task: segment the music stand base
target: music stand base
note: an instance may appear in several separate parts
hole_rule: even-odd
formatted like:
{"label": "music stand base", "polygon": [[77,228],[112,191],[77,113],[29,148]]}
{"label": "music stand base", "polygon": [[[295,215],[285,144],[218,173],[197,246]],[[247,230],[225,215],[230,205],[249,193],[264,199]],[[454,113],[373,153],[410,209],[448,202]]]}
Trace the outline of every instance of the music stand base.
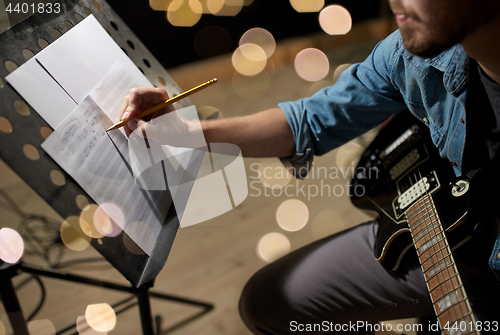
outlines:
{"label": "music stand base", "polygon": [[[140,315],[143,335],[160,335],[160,317],[155,318],[157,324],[156,331],[154,329],[153,320],[151,312],[150,298],[176,302],[203,308],[201,312],[186,320],[182,321],[163,332],[165,333],[171,330],[176,329],[200,317],[213,309],[215,305],[208,303],[150,291],[153,282],[148,283],[138,288],[131,286],[127,286],[68,273],[63,271],[22,263],[18,263],[0,270],[0,297],[7,313],[15,335],[29,335],[26,321],[24,317],[12,282],[12,278],[23,272],[32,274],[36,276],[41,276],[94,286],[95,286],[131,294],[134,295],[114,305],[114,309],[136,298],[137,302],[130,304],[116,312],[116,315],[138,304]],[[76,327],[75,323],[55,333],[58,335]]]}

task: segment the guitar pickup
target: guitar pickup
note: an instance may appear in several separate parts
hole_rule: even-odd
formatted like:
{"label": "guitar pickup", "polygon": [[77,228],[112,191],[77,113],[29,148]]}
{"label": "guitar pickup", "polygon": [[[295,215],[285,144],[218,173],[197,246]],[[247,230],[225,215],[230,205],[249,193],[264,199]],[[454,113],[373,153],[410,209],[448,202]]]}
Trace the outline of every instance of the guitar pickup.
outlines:
{"label": "guitar pickup", "polygon": [[414,183],[401,194],[401,188],[398,182],[398,191],[400,194],[393,202],[392,204],[397,218],[401,217],[411,206],[413,204],[423,196],[431,193],[440,186],[434,171],[433,171],[427,175],[423,177],[415,183]]}
{"label": "guitar pickup", "polygon": [[409,168],[415,165],[419,160],[421,156],[420,155],[418,149],[415,148],[408,154],[390,169],[390,174],[391,180],[395,180],[398,178]]}

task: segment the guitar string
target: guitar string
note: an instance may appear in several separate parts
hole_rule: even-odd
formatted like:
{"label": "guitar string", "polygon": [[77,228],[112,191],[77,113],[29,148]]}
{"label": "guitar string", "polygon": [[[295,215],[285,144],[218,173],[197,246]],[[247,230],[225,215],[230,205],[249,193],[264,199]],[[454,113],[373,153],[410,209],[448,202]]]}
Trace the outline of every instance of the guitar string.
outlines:
{"label": "guitar string", "polygon": [[[449,254],[443,257],[443,250],[447,249],[447,242],[442,225],[440,225],[439,219],[433,221],[438,223],[434,227],[431,217],[434,216],[437,218],[436,210],[434,205],[430,197],[430,194],[424,185],[425,195],[424,201],[421,197],[418,201],[423,202],[427,202],[430,204],[425,206],[424,205],[424,209],[418,212],[415,217],[422,214],[422,212],[426,212],[427,217],[423,222],[429,220],[429,223],[423,228],[429,228],[430,225],[432,231],[438,228],[438,233],[434,237],[440,235],[441,233],[442,237],[437,239],[439,240],[430,247],[421,253],[422,256],[428,249],[434,251],[434,255],[440,252],[441,256],[441,260],[448,256],[451,260],[451,265],[444,268],[446,269],[439,269],[434,277],[443,272],[446,271],[448,274],[449,279],[445,280],[445,281],[438,284],[433,290],[429,291],[429,295],[434,290],[441,286],[445,282],[451,281],[451,286],[454,287],[451,291],[446,283],[445,288],[448,292],[444,295],[437,299],[434,303],[436,303],[440,300],[443,299],[453,292],[456,292],[461,288],[463,299],[459,299],[459,301],[454,303],[452,307],[452,314],[454,314],[454,320],[458,321],[459,320],[466,318],[471,314],[471,310],[470,312],[466,306],[467,311],[463,311],[463,302],[467,299],[465,293],[463,289],[463,285],[460,285],[460,277],[457,281],[459,285],[458,287],[453,284],[453,277],[458,276],[458,273],[450,274],[450,268],[455,264],[453,258],[451,254],[451,250],[447,250]],[[424,180],[421,172],[420,167],[416,167],[418,168],[413,170],[413,176],[415,179],[415,185],[420,180]],[[436,253],[435,247],[438,246],[440,242],[444,242],[446,248],[440,248]],[[425,271],[428,272],[432,268],[438,265],[440,262],[435,263]],[[456,306],[460,309],[460,318],[458,314],[457,316]],[[471,328],[468,334],[476,332]],[[412,180],[410,174],[410,184],[414,185]],[[434,209],[434,214],[432,213],[430,208]],[[433,238],[429,238],[425,243],[426,243]],[[431,278],[427,278],[427,282],[429,282]],[[412,236],[414,235],[411,228],[410,233],[411,231]],[[423,262],[422,264],[422,271],[423,269]],[[472,321],[474,319],[469,319]],[[467,328],[467,321],[466,326]]]}
{"label": "guitar string", "polygon": [[[458,295],[457,288],[453,283],[453,278],[459,274],[457,273],[450,273],[450,267],[446,267],[445,269],[440,269],[436,272],[443,275],[446,270],[447,276],[446,280],[444,276],[433,289],[428,292],[430,294],[439,288],[442,291],[438,291],[439,298],[434,301],[434,304],[437,304],[441,312],[441,307],[438,303],[454,292]],[[430,236],[424,243],[429,243],[432,239],[437,237],[437,242],[430,246],[420,254],[422,255],[427,251],[433,251],[437,256],[438,252],[441,256],[437,259],[442,259],[449,256],[449,255],[444,255],[444,251],[450,252],[446,246],[446,239],[444,236],[444,229],[437,219],[438,224],[430,230],[435,234],[427,234]],[[422,222],[431,221],[424,226],[424,228],[434,225],[432,223],[431,217],[437,217],[435,210],[428,191],[424,185],[425,197],[419,199],[420,202],[426,204],[419,213],[421,215],[423,211],[428,217]],[[462,318],[464,315],[461,304],[462,300],[460,298],[458,302],[455,301],[451,307],[451,314],[453,315],[453,320],[457,321]],[[419,167],[415,170],[419,173],[417,177],[414,169],[414,175],[415,179],[424,180],[420,169]],[[426,270],[426,274],[429,269],[437,265],[440,261],[433,260],[432,265]],[[444,242],[445,248],[439,246],[441,242]],[[460,310],[460,316],[456,310],[457,306]],[[425,280],[430,283],[430,277]],[[450,308],[446,308],[445,311],[450,310]],[[453,265],[453,258],[450,256]],[[435,247],[439,248],[437,252]],[[439,232],[435,232],[436,228]],[[444,314],[443,310],[440,314]],[[449,285],[449,284],[451,284],[451,290]]]}

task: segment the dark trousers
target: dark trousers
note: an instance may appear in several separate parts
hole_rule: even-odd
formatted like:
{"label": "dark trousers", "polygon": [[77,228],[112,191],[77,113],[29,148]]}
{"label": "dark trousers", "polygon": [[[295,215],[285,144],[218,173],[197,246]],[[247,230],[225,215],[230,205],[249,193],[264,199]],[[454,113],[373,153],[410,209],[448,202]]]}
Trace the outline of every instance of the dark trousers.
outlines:
{"label": "dark trousers", "polygon": [[[420,266],[413,250],[407,253],[399,270],[394,272],[380,264],[373,256],[373,248],[377,226],[375,221],[360,225],[335,235],[324,238],[297,250],[259,270],[247,283],[242,293],[239,306],[241,317],[249,329],[255,334],[327,334],[340,332],[371,333],[374,325],[381,321],[415,317],[423,318],[433,316],[434,312]],[[476,237],[455,251],[454,256],[477,320],[495,322],[500,333],[500,282],[488,267],[488,261],[493,245],[495,236]],[[428,330],[429,324],[422,323],[423,331]]]}

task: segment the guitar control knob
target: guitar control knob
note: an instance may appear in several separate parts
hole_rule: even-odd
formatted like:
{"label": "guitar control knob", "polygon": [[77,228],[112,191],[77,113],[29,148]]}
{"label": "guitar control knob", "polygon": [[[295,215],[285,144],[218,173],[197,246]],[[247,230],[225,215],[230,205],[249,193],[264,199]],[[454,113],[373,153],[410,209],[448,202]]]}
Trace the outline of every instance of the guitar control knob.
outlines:
{"label": "guitar control knob", "polygon": [[452,189],[451,192],[453,196],[458,197],[459,197],[465,194],[469,189],[469,181],[467,180],[460,180],[458,181],[452,185]]}

